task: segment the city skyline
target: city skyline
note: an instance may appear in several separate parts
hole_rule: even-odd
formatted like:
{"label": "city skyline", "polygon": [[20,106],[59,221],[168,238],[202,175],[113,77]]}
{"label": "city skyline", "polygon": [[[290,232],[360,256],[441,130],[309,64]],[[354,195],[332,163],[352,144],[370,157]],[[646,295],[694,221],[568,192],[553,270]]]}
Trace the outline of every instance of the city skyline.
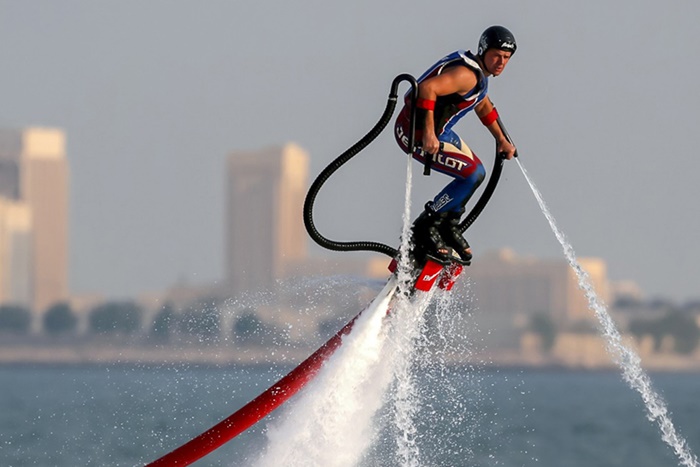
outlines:
{"label": "city skyline", "polygon": [[[579,255],[604,258],[612,280],[632,280],[650,295],[684,301],[697,297],[700,251],[696,243],[695,173],[700,163],[678,135],[692,134],[699,101],[694,82],[699,44],[694,40],[692,19],[700,14],[700,4],[653,5],[623,0],[601,10],[597,4],[525,4],[511,0],[488,6],[462,20],[459,28],[442,28],[428,40],[406,24],[421,24],[423,12],[413,4],[377,5],[369,0],[320,8],[312,2],[278,5],[272,16],[263,5],[214,3],[203,6],[180,1],[143,4],[130,1],[98,5],[81,0],[65,5],[43,2],[0,2],[0,39],[7,45],[0,53],[8,72],[0,77],[4,105],[0,111],[1,128],[45,127],[65,128],[73,188],[70,194],[70,289],[77,293],[102,292],[114,298],[160,289],[177,282],[204,283],[224,280],[225,268],[224,164],[227,154],[295,141],[309,152],[311,177],[368,131],[382,113],[392,78],[403,72],[418,73],[437,58],[458,48],[473,49],[483,28],[503,23],[515,33],[519,46],[505,73],[490,83],[491,96],[518,148],[522,160]],[[370,239],[393,245],[399,241],[406,163],[387,130],[324,190],[317,218],[329,222],[328,236],[341,239]],[[560,250],[515,164],[508,163],[493,201],[468,234],[477,261],[485,252],[508,246],[523,255],[560,259]],[[476,119],[466,118],[456,129],[489,167],[494,142]],[[427,178],[414,166],[413,207],[422,206],[447,180],[437,174]],[[448,11],[467,11],[465,4],[450,0],[435,5]],[[232,29],[230,17],[247,19]],[[620,43],[634,46],[620,52]]]}
{"label": "city skyline", "polygon": [[[302,208],[307,187],[310,183],[308,171],[309,154],[295,142],[250,151],[233,151],[226,159],[226,199],[227,239],[225,251],[227,269],[224,277],[209,284],[192,284],[221,293],[236,296],[272,287],[277,281],[301,275],[347,274],[379,279],[388,274],[382,257],[366,259],[343,257],[336,259],[333,266],[328,265],[329,254],[309,255],[308,242],[301,217],[293,215]],[[0,161],[5,161],[0,171],[6,191],[0,198],[0,240],[4,232],[24,232],[27,239],[38,233],[41,238],[57,237],[49,224],[31,213],[38,207],[22,192],[31,193],[30,186],[42,186],[27,175],[36,159],[50,161],[54,165],[37,180],[59,180],[63,188],[40,192],[44,212],[51,211],[51,202],[58,202],[64,216],[58,223],[59,231],[68,230],[65,222],[65,194],[68,190],[64,135],[59,129],[30,128],[23,130],[0,129]],[[587,307],[583,296],[571,280],[573,276],[564,259],[549,261],[538,258],[523,258],[507,247],[485,253],[481,262],[470,268],[481,303],[491,310],[516,315],[540,302],[539,309],[548,310],[556,317],[566,310],[582,320],[586,317]],[[17,283],[17,259],[27,254],[21,245],[13,251],[11,244],[0,250],[0,283],[2,291],[18,289],[25,299],[19,300],[6,292],[0,295],[0,302],[25,304],[40,312],[62,300],[80,301],[80,294],[72,295],[67,286],[67,274],[52,274],[39,274],[29,283]],[[592,268],[596,288],[607,302],[611,295],[606,263],[600,258],[581,259],[587,268]],[[127,298],[136,299],[140,296],[166,297],[183,284],[172,283],[159,290],[151,290]],[[65,270],[66,238],[54,245],[65,245],[56,252],[45,251],[38,257],[64,257],[58,262],[59,270]],[[504,280],[517,282],[516,293],[504,296],[500,287]],[[16,174],[7,162],[24,160],[25,168],[18,164]],[[510,308],[501,305],[514,300],[521,301]],[[35,233],[34,218],[39,219],[40,231]],[[634,296],[638,299],[641,291],[633,285]],[[49,278],[48,286],[39,279],[42,275]],[[529,281],[532,286],[527,292],[522,285]],[[29,278],[29,269],[20,262],[20,272],[24,267]],[[88,303],[94,303],[96,296],[88,297]],[[43,289],[55,289],[47,295]],[[495,280],[494,274],[502,276],[501,280]],[[55,290],[56,282],[62,286]]]}

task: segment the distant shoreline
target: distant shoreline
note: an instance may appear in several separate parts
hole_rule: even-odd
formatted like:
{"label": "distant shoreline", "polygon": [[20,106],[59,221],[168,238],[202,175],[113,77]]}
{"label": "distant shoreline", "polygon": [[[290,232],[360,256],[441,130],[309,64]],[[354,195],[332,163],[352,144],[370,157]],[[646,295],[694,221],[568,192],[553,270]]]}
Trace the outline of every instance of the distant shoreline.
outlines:
{"label": "distant shoreline", "polygon": [[[259,367],[286,366],[292,368],[310,356],[316,348],[237,348],[210,346],[169,346],[157,347],[110,345],[97,345],[93,344],[75,345],[0,345],[0,368],[23,367],[49,368],[92,367],[133,367],[144,368],[167,367],[208,368]],[[466,357],[462,355],[444,356],[440,359],[450,366],[465,366],[480,370],[569,371],[599,372],[618,371],[618,366],[608,359],[581,364],[562,361],[547,355],[523,355],[520,351],[498,351]],[[673,354],[641,360],[645,370],[655,372],[700,373],[700,362],[693,358]]]}

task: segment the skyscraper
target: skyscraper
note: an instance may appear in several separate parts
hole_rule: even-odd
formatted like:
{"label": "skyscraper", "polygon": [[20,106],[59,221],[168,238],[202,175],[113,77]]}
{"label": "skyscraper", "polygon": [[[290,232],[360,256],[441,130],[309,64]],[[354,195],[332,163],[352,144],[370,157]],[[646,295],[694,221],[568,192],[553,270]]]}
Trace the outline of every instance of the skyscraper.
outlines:
{"label": "skyscraper", "polygon": [[279,147],[274,147],[254,152],[237,152],[230,155],[227,163],[226,234],[226,274],[228,285],[233,293],[238,293],[270,286],[275,280],[284,277],[288,272],[289,264],[303,260],[307,255],[307,241],[302,215],[302,211],[307,185],[309,156],[303,149],[292,143]]}
{"label": "skyscraper", "polygon": [[[68,167],[65,155],[65,135],[61,130],[50,128],[30,128],[22,130],[0,130],[0,197],[27,205],[31,227],[31,236],[28,255],[30,263],[28,268],[31,287],[31,309],[41,312],[54,303],[68,298],[68,172]],[[17,209],[6,211],[17,214]]]}
{"label": "skyscraper", "polygon": [[27,204],[21,201],[0,197],[0,304],[11,304],[31,308],[33,303],[31,272],[32,246],[31,213]]}

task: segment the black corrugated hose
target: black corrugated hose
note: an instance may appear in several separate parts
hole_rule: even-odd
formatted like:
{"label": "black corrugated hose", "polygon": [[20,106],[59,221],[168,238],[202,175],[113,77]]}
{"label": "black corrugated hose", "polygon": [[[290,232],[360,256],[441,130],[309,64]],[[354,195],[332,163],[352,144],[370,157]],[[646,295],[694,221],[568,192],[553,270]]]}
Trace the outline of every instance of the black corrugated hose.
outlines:
{"label": "black corrugated hose", "polygon": [[[408,155],[412,156],[415,145],[415,123],[416,103],[418,96],[418,85],[416,79],[409,74],[401,74],[395,78],[392,83],[387,105],[381,118],[365,136],[333,161],[321,172],[310,187],[305,200],[303,213],[305,226],[312,239],[321,246],[327,249],[335,251],[372,251],[381,253],[393,258],[397,255],[397,249],[388,245],[377,242],[365,241],[341,242],[330,240],[318,232],[313,221],[313,206],[317,195],[323,185],[333,173],[377,138],[390,121],[397,103],[398,87],[403,80],[411,84],[411,104],[410,127],[408,146],[409,150]],[[496,153],[495,162],[487,185],[479,200],[474,207],[459,226],[461,233],[465,232],[482,212],[494,191],[498,183],[502,170],[504,159],[502,154]],[[508,140],[512,142],[499,117],[498,123]],[[429,164],[426,164],[426,174],[429,174]]]}
{"label": "black corrugated hose", "polygon": [[313,222],[313,205],[320,189],[330,176],[353,157],[378,137],[390,121],[397,103],[398,87],[401,81],[408,81],[411,85],[412,112],[410,120],[409,149],[414,147],[416,101],[418,93],[418,85],[414,77],[408,74],[401,74],[395,78],[392,84],[386,108],[382,116],[375,126],[360,140],[338,157],[322,171],[313,183],[307,194],[304,205],[304,221],[307,231],[313,240],[324,248],[335,251],[375,251],[394,258],[398,251],[391,246],[376,242],[365,241],[341,242],[330,240],[319,233]]}

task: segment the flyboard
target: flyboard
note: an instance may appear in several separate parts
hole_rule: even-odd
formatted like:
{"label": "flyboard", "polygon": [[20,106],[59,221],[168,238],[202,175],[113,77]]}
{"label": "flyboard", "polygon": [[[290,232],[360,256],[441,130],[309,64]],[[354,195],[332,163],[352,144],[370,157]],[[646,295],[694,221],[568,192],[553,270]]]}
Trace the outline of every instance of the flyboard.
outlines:
{"label": "flyboard", "polygon": [[[402,262],[401,254],[396,248],[376,242],[337,242],[326,238],[319,233],[313,222],[313,205],[321,187],[333,173],[373,141],[384,129],[391,119],[397,103],[399,83],[406,80],[412,87],[406,95],[406,101],[411,103],[410,131],[408,148],[415,149],[415,105],[418,95],[418,85],[413,75],[401,74],[395,78],[392,84],[386,108],[381,118],[370,132],[326,167],[316,179],[309,190],[304,205],[304,220],[307,231],[313,240],[326,249],[337,251],[372,251],[384,254],[392,258],[388,267],[391,275],[385,286],[369,306],[357,315],[308,358],[254,399],[228,417],[189,441],[153,462],[146,467],[176,466],[186,466],[195,462],[228,442],[271,413],[299,391],[316,375],[326,360],[340,347],[343,337],[350,333],[358,317],[375,303],[388,302],[399,288],[399,265],[408,264],[410,268],[408,290],[411,294],[428,292],[435,286],[447,291],[451,290],[464,265],[454,254],[446,260],[432,256],[419,245],[414,246],[406,263]],[[488,202],[500,178],[504,158],[498,152],[489,180],[479,200],[459,226],[462,233],[473,223]],[[426,157],[424,174],[429,175],[431,158]],[[506,135],[505,129],[499,119],[499,124]]]}

